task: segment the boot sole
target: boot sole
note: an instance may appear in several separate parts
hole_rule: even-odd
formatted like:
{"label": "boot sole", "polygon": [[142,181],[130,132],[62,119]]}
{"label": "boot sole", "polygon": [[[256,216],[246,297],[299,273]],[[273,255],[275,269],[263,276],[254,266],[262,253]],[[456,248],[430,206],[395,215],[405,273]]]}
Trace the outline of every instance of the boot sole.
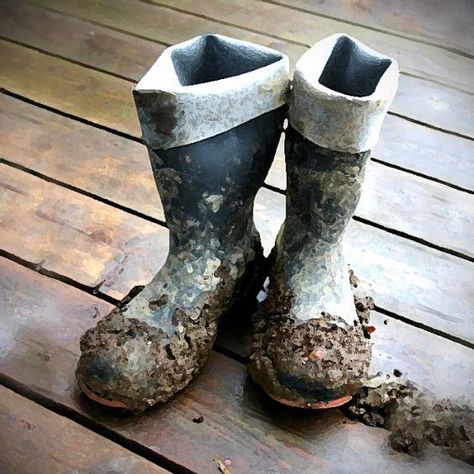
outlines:
{"label": "boot sole", "polygon": [[303,409],[320,410],[335,408],[343,405],[347,403],[352,400],[352,396],[346,396],[333,400],[326,402],[299,402],[275,396],[266,392],[273,400],[279,403],[290,407]]}
{"label": "boot sole", "polygon": [[91,391],[81,380],[78,383],[81,392],[85,395],[91,400],[95,402],[108,407],[130,409],[124,402],[118,401],[110,400],[106,398],[98,396],[95,392]]}

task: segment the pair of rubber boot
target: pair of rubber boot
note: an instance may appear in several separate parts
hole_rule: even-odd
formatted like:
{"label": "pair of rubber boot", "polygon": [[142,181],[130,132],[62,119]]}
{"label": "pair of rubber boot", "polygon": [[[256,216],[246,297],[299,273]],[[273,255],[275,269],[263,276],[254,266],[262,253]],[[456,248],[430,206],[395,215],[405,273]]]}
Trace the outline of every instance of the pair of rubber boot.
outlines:
{"label": "pair of rubber boot", "polygon": [[[288,58],[277,51],[218,35],[204,35],[167,49],[137,85],[133,94],[170,234],[168,259],[153,280],[126,305],[112,312],[82,336],[77,376],[81,391],[100,403],[139,412],[159,402],[165,402],[184,387],[202,370],[214,341],[220,316],[247,311],[268,274],[270,281],[267,298],[257,309],[250,374],[272,398],[291,406],[319,408],[337,406],[349,400],[366,375],[371,352],[358,317],[340,241],[358,203],[367,157],[377,140],[384,117],[397,89],[398,64],[345,35],[333,35],[312,47],[298,61],[291,90],[288,75]],[[285,154],[288,180],[286,218],[269,259],[265,259],[253,218],[253,202],[271,166],[287,115],[290,121],[285,134]]]}

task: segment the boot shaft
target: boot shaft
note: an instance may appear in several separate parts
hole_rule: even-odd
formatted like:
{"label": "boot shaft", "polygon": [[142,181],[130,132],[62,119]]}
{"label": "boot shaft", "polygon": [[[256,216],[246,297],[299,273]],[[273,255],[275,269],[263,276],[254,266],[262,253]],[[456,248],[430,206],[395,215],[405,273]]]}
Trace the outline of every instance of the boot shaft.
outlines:
{"label": "boot shaft", "polygon": [[285,116],[285,107],[281,107],[241,125],[211,138],[189,145],[162,150],[148,150],[154,175],[163,206],[167,224],[170,231],[170,251],[183,249],[188,246],[218,244],[224,251],[227,245],[236,245],[247,235],[255,231],[253,221],[253,205],[255,196],[264,181],[274,157]]}
{"label": "boot shaft", "polygon": [[285,116],[286,98],[289,85],[287,57],[277,51],[218,35],[205,35],[167,49],[135,88],[134,95],[143,134],[143,139],[148,148],[155,179],[161,198],[170,232],[170,252],[179,252],[187,247],[191,249],[197,246],[223,248],[226,244],[235,245],[245,236],[255,232],[252,215],[254,198],[265,178],[274,156]]}
{"label": "boot shaft", "polygon": [[310,240],[320,251],[339,243],[359,201],[365,166],[371,149],[377,141],[384,118],[396,91],[398,79],[398,67],[395,61],[374,51],[346,35],[333,35],[321,41],[303,55],[297,63],[290,101],[289,118],[289,127],[286,134],[285,148],[288,184],[285,242],[303,245]]}
{"label": "boot shaft", "polygon": [[[345,229],[359,202],[366,164],[370,151],[355,153],[344,153],[323,148],[304,138],[300,133],[290,126],[286,132],[285,141],[286,170],[287,174],[287,190],[285,232],[286,245],[305,245],[310,237],[312,244],[321,250],[333,246],[341,240]],[[294,232],[298,228],[302,232]]]}

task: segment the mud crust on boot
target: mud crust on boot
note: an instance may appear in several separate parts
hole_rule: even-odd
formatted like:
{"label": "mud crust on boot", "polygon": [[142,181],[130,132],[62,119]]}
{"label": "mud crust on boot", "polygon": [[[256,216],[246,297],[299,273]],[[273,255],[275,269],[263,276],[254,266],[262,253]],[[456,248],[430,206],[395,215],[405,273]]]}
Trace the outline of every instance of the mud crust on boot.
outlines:
{"label": "mud crust on boot", "polygon": [[[164,403],[180,391],[201,372],[207,361],[209,353],[217,333],[217,322],[222,312],[222,317],[253,306],[256,291],[263,283],[265,263],[262,246],[257,239],[254,261],[249,262],[243,274],[235,281],[229,276],[227,264],[223,263],[215,273],[221,278],[219,291],[209,294],[200,314],[196,316],[179,308],[175,311],[172,323],[176,329],[171,336],[163,330],[136,319],[126,317],[126,308],[114,310],[94,327],[86,332],[81,339],[81,348],[82,354],[76,372],[79,387],[90,399],[103,405],[139,413],[158,403]],[[159,300],[149,301],[149,305],[161,306],[168,303],[165,293]]]}
{"label": "mud crust on boot", "polygon": [[[207,346],[211,345],[216,331],[216,322],[202,318],[193,324],[188,324],[186,329],[176,337],[169,338],[162,330],[135,319],[126,318],[119,310],[115,310],[98,323],[96,327],[86,332],[81,340],[82,355],[76,373],[79,386],[87,396],[95,401],[108,406],[122,408],[135,412],[143,411],[158,402],[165,402],[188,383],[190,377],[195,377],[207,359]],[[189,360],[189,354],[193,353],[193,368],[179,362],[183,353],[187,355],[183,360]],[[179,326],[187,316],[183,312],[176,312],[175,323]],[[120,351],[120,356],[115,358],[114,363],[110,364],[107,355],[111,358],[116,351]]]}
{"label": "mud crust on boot", "polygon": [[301,321],[291,315],[291,297],[287,297],[279,312],[274,311],[270,316],[264,304],[255,316],[254,334],[249,372],[252,377],[270,397],[278,402],[292,407],[310,409],[322,409],[338,407],[350,401],[353,395],[363,384],[367,376],[371,357],[369,315],[373,305],[372,298],[358,295],[357,286],[357,279],[351,270],[350,279],[354,293],[354,302],[358,319],[351,326],[341,318],[325,313],[318,318]]}

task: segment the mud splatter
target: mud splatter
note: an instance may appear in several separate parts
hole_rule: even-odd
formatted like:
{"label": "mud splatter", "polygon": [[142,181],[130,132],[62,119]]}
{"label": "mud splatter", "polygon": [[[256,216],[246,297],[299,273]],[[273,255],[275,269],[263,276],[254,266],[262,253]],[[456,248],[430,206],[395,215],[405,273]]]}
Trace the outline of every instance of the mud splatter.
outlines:
{"label": "mud splatter", "polygon": [[430,444],[440,447],[446,454],[470,464],[474,464],[474,409],[466,402],[460,401],[456,402],[448,399],[438,400],[431,393],[423,392],[414,384],[408,380],[395,376],[388,377],[379,375],[366,382],[365,386],[355,393],[351,402],[341,410],[350,418],[359,421],[369,426],[381,427],[391,431],[389,441],[392,448],[399,451],[418,456],[422,455],[425,448]]}

